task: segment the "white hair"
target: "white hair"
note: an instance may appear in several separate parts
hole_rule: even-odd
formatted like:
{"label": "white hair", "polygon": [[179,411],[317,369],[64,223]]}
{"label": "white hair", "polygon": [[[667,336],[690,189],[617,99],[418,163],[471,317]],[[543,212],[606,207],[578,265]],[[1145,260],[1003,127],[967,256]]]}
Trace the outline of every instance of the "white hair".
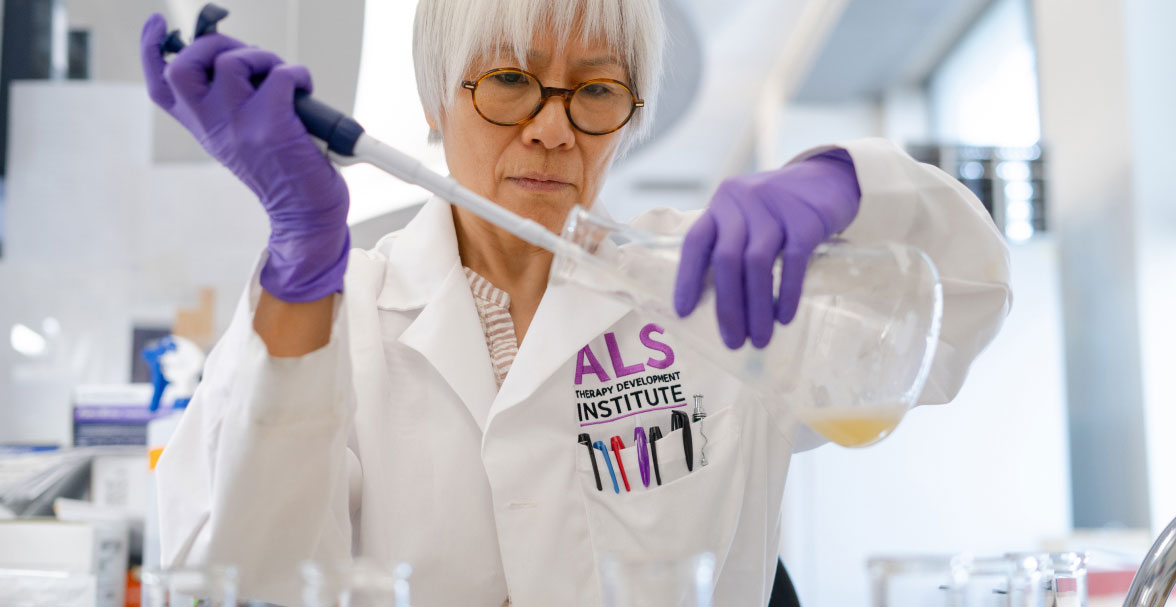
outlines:
{"label": "white hair", "polygon": [[623,59],[636,94],[645,100],[646,107],[639,109],[622,132],[621,153],[648,134],[659,90],[665,27],[659,0],[420,0],[415,17],[413,53],[418,90],[426,114],[436,122],[446,108],[451,107],[469,68],[476,57],[495,53],[502,45],[512,49],[521,67],[526,68],[526,56],[535,32],[549,30],[557,40],[569,40],[574,33],[582,40],[601,39]]}

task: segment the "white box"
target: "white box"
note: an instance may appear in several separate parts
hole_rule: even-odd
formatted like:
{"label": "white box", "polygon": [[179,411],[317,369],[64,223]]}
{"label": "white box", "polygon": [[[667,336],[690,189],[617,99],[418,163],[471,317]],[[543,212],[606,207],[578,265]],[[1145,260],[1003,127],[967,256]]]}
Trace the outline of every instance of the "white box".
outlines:
{"label": "white box", "polygon": [[65,522],[52,519],[25,519],[21,520],[0,520],[0,569],[51,571],[82,574],[92,574],[94,570],[95,544],[95,530],[90,524],[76,522]]}
{"label": "white box", "polygon": [[84,522],[94,526],[94,574],[96,579],[97,607],[123,607],[125,603],[131,534],[130,529],[131,522],[127,512],[123,509],[98,506],[88,502],[63,498],[54,501],[54,511],[59,520]]}

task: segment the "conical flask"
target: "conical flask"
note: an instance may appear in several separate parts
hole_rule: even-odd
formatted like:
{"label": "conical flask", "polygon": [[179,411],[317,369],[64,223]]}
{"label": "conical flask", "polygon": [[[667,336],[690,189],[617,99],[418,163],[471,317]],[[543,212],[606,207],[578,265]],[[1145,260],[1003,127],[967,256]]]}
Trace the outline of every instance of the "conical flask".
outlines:
{"label": "conical flask", "polygon": [[673,294],[683,237],[651,233],[609,220],[577,206],[569,215],[560,237],[570,246],[555,255],[551,272],[552,283],[575,283],[624,301],[664,324],[668,334],[738,378],[763,397],[790,406],[800,420],[834,442],[846,446],[866,446],[888,435],[923,390],[938,341],[942,312],[942,290],[935,267],[921,250],[901,243],[858,245],[843,241],[830,241],[819,246],[808,267],[797,315],[789,325],[777,325],[770,344],[761,350],[748,345],[732,351],[721,340],[715,313],[713,288],[708,286],[693,314],[681,319],[673,309]]}

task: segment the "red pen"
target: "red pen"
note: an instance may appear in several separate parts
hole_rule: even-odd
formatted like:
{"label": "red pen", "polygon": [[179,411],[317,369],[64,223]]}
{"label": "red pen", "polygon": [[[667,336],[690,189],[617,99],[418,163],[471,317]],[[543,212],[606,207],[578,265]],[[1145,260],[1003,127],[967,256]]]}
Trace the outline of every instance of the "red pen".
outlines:
{"label": "red pen", "polygon": [[622,440],[620,436],[613,436],[611,439],[611,447],[615,454],[616,460],[626,491],[631,491],[623,465],[620,450],[625,448]]}

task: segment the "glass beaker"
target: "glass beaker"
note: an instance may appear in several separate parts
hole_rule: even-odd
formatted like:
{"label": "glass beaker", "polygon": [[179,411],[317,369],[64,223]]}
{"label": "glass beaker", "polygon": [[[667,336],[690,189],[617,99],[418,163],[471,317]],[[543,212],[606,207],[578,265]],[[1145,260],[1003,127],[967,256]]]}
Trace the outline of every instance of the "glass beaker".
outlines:
{"label": "glass beaker", "polygon": [[341,564],[326,564],[314,562],[304,562],[300,567],[303,607],[409,607],[410,601],[408,578],[411,574],[411,567],[404,563],[385,567],[364,559],[357,559],[349,563]]}
{"label": "glass beaker", "polygon": [[238,572],[234,567],[222,566],[209,566],[196,568],[183,568],[160,571],[154,570],[142,572],[141,603],[143,607],[237,607],[238,589]]}
{"label": "glass beaker", "polygon": [[1005,558],[1016,559],[1031,557],[1040,560],[1044,565],[1044,574],[1043,585],[1046,595],[1046,604],[1050,607],[1088,607],[1087,568],[1087,554],[1082,552],[1030,553],[1008,553]]}
{"label": "glass beaker", "polygon": [[597,216],[578,206],[569,213],[561,237],[587,254],[556,253],[551,270],[552,283],[574,283],[615,297],[656,318],[677,339],[767,398],[788,402],[799,419],[834,442],[846,446],[866,446],[887,436],[917,399],[925,384],[938,340],[942,310],[942,290],[935,267],[921,250],[897,242],[863,246],[833,240],[819,246],[810,262],[797,315],[787,326],[777,325],[770,344],[763,350],[748,346],[732,351],[723,344],[716,320],[713,288],[708,287],[694,313],[680,319],[673,308],[673,294],[683,237],[654,234]]}
{"label": "glass beaker", "polygon": [[871,578],[872,606],[878,607],[1047,607],[1044,579],[1045,563],[1036,557],[1010,558],[975,558],[966,554],[950,556],[878,557],[869,559],[868,567]]}
{"label": "glass beaker", "polygon": [[1087,579],[1087,554],[1080,552],[1069,552],[1065,553],[1048,553],[1050,569],[1047,591],[1047,595],[1052,598],[1054,607],[1087,607],[1089,601]]}
{"label": "glass beaker", "polygon": [[713,607],[715,556],[710,553],[702,553],[675,560],[625,560],[609,555],[601,555],[600,568],[602,588],[602,603],[604,607]]}

